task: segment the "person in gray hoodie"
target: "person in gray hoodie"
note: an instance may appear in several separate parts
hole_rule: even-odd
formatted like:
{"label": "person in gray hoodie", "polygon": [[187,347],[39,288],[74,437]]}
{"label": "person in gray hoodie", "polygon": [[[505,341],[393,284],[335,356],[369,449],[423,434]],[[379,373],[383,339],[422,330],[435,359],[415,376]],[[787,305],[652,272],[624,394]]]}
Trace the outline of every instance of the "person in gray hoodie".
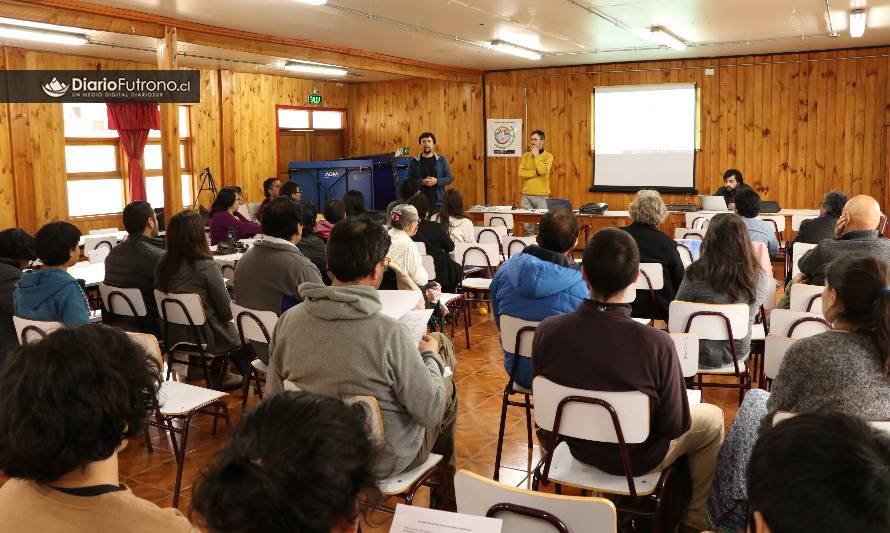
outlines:
{"label": "person in gray hoodie", "polygon": [[[418,344],[405,325],[383,313],[377,289],[382,281],[390,239],[385,228],[363,214],[337,224],[333,229],[328,244],[328,266],[334,284],[330,287],[317,283],[304,283],[298,288],[303,302],[285,312],[279,320],[272,336],[267,391],[268,398],[284,390],[284,382],[291,382],[303,391],[339,398],[355,395],[371,395],[379,401],[384,427],[383,463],[377,466],[387,476],[421,465],[431,452],[442,454],[448,470],[445,477],[449,481],[454,473],[454,428],[457,400],[450,372],[456,363],[447,337],[439,334],[424,335]],[[453,485],[448,481],[438,493],[444,508],[453,508]],[[440,355],[440,346],[447,355]]]}
{"label": "person in gray hoodie", "polygon": [[34,241],[34,237],[19,228],[11,228],[0,232],[0,356],[10,348],[17,345],[15,331],[12,319],[14,314],[13,307],[13,293],[16,284],[22,276],[22,271],[36,256]]}

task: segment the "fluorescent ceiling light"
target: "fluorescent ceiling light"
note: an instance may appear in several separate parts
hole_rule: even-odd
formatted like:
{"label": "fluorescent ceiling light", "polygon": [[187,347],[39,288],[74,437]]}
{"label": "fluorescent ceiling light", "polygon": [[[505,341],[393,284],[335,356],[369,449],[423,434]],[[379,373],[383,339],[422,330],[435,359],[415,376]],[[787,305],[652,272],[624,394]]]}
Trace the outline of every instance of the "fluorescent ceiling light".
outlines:
{"label": "fluorescent ceiling light", "polygon": [[294,0],[300,3],[316,6],[319,6],[327,4],[327,0]]}
{"label": "fluorescent ceiling light", "polygon": [[858,9],[851,12],[849,16],[849,22],[850,36],[854,38],[859,38],[863,36],[866,26],[866,20],[867,16],[865,10]]}
{"label": "fluorescent ceiling light", "polygon": [[649,39],[656,43],[664,45],[679,51],[683,51],[687,48],[686,44],[671,32],[660,26],[654,26],[650,28],[649,35]]}
{"label": "fluorescent ceiling light", "polygon": [[61,31],[43,29],[39,29],[8,24],[0,24],[0,38],[33,41],[47,43],[71,45],[83,45],[89,42],[86,35]]}
{"label": "fluorescent ceiling light", "polygon": [[283,68],[290,71],[303,73],[333,76],[344,76],[348,74],[347,70],[333,66],[313,63],[293,61],[289,61],[283,65]]}
{"label": "fluorescent ceiling light", "polygon": [[513,44],[498,40],[490,42],[491,48],[499,52],[524,58],[532,60],[540,60],[542,56],[539,52]]}

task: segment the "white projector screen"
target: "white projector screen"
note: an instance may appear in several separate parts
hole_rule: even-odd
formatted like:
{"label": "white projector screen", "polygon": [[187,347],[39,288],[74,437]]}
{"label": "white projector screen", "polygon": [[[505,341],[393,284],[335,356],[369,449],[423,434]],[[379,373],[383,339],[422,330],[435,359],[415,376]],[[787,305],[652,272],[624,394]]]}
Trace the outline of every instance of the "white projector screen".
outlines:
{"label": "white projector screen", "polygon": [[593,191],[633,191],[649,187],[664,192],[694,193],[694,166],[696,131],[696,89],[694,84],[661,84],[657,85],[598,87],[594,90],[594,163]]}

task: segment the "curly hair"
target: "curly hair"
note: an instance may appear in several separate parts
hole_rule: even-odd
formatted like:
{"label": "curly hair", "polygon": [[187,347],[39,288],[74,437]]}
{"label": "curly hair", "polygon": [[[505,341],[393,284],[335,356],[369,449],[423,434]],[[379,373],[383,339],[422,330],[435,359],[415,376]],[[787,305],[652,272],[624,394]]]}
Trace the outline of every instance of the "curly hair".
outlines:
{"label": "curly hair", "polygon": [[194,491],[192,512],[199,515],[199,523],[213,533],[256,533],[272,531],[281,532],[328,533],[335,526],[351,523],[375,506],[381,498],[374,467],[379,453],[367,435],[365,414],[361,407],[347,405],[337,399],[303,392],[283,392],[261,402],[258,407],[243,416],[228,446],[220,455],[218,460],[197,482]]}
{"label": "curly hair", "polygon": [[667,208],[659,193],[653,190],[644,189],[637,192],[636,196],[628,208],[631,218],[637,222],[658,227],[666,218],[668,214]]}
{"label": "curly hair", "polygon": [[73,470],[110,457],[125,439],[138,435],[148,414],[157,407],[160,369],[156,360],[122,330],[98,324],[56,330],[39,342],[19,347],[8,355],[0,372],[0,469],[12,477],[48,483]]}

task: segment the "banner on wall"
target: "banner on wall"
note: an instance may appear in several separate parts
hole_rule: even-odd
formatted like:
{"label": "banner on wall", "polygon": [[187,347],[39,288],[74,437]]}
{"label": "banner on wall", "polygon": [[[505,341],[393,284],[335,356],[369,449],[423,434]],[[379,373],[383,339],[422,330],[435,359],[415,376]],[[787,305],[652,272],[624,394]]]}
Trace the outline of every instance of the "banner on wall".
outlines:
{"label": "banner on wall", "polygon": [[487,119],[487,130],[486,134],[487,144],[487,155],[490,157],[521,157],[523,149],[522,119]]}

